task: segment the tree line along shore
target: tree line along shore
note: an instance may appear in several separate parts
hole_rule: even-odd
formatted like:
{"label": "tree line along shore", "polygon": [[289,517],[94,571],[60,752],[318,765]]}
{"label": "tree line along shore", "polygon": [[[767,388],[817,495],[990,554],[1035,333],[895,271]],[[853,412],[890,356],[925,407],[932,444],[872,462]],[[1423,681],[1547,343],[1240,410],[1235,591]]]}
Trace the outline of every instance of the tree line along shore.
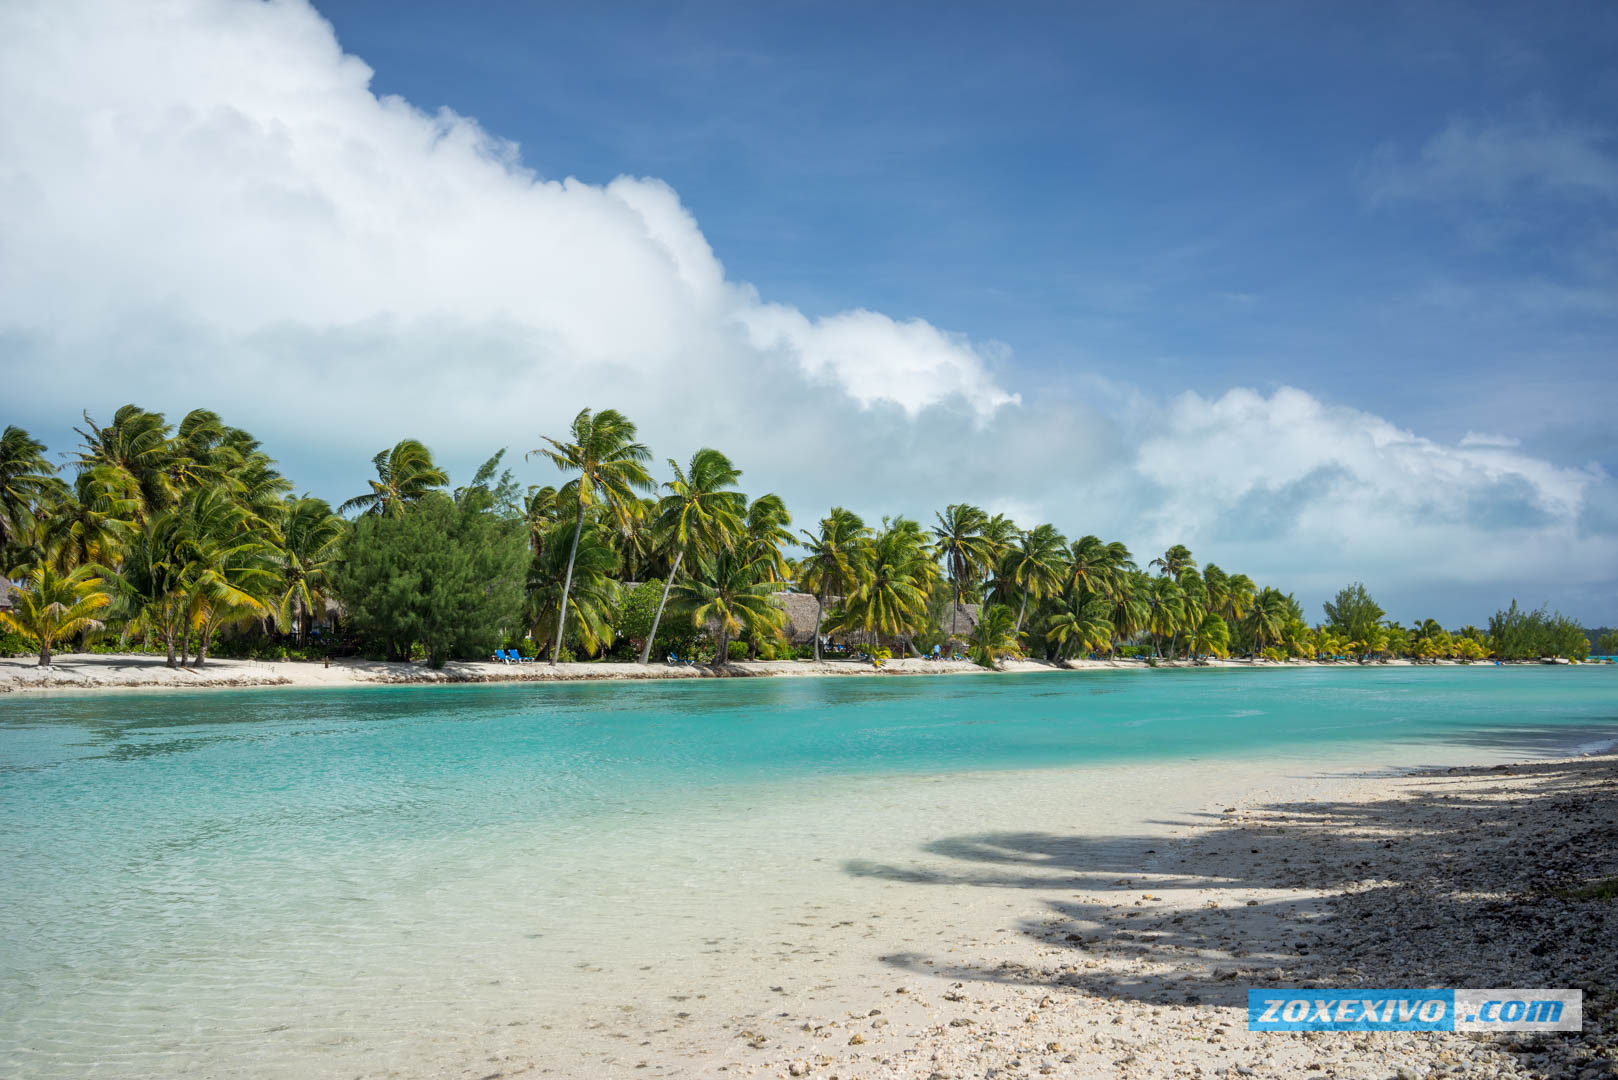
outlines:
{"label": "tree line along shore", "polygon": [[429,664],[489,658],[697,663],[859,656],[878,666],[891,657],[968,658],[986,667],[1007,659],[1135,658],[1149,664],[1245,657],[1257,660],[1570,660],[1618,652],[1618,633],[1586,630],[1561,614],[1509,604],[1477,627],[1393,622],[1360,582],[1342,588],[1312,626],[1293,595],[1197,559],[1183,544],[1141,561],[1122,543],[1088,535],[1071,540],[1049,522],[1028,527],[965,502],[946,506],[928,523],[900,515],[873,522],[834,506],[810,528],[798,528],[781,496],[744,494],[741,470],[718,449],[702,448],[658,477],[632,422],[614,409],[585,410],[526,456],[557,468],[558,485],[519,485],[500,450],[458,487],[421,442],[407,438],[375,455],[367,490],[336,507],[296,490],[255,437],[201,408],[172,424],[161,414],[126,404],[104,426],[85,415],[79,444],[55,463],[44,444],[12,425],[0,439],[0,655],[36,654],[44,666],[56,651],[155,652],[173,666],[203,665],[211,655],[284,660],[352,656]]}

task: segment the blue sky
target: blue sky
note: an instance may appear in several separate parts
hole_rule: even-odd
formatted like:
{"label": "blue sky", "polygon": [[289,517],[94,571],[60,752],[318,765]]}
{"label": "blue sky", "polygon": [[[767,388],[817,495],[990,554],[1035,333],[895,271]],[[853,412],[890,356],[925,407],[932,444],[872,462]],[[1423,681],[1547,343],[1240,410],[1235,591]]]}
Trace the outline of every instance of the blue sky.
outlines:
{"label": "blue sky", "polygon": [[555,478],[520,455],[586,405],[624,408],[662,462],[711,443],[739,460],[750,491],[779,490],[807,526],[835,500],[876,519],[971,500],[1032,523],[1123,539],[1144,558],[1170,544],[1296,592],[1311,612],[1343,582],[1363,578],[1396,617],[1476,621],[1513,596],[1600,623],[1618,620],[1618,64],[1618,8],[1611,4],[920,5],[395,3],[289,0],[22,0],[0,8],[0,370],[6,416],[66,451],[81,408],[102,419],[129,400],[178,416],[205,405],[261,435],[302,489],[339,501],[363,488],[371,455],[404,435],[424,439],[458,477],[506,445],[525,483]]}
{"label": "blue sky", "polygon": [[[1447,439],[1478,429],[1514,435],[1542,452],[1617,468],[1618,178],[1599,188],[1560,181],[1555,160],[1512,180],[1506,161],[1467,182],[1422,173],[1422,150],[1455,124],[1521,141],[1588,136],[1591,151],[1618,163],[1618,9],[1611,4],[1091,5],[605,4],[572,11],[520,3],[409,6],[340,0],[322,5],[346,46],[376,68],[375,88],[428,108],[446,104],[519,143],[538,172],[604,182],[621,173],[661,177],[678,190],[732,274],[815,315],[863,305],[1010,344],[1031,377],[1093,367],[1217,394],[1230,385],[1295,384]],[[1389,192],[1393,176],[1408,176],[1412,191]]]}

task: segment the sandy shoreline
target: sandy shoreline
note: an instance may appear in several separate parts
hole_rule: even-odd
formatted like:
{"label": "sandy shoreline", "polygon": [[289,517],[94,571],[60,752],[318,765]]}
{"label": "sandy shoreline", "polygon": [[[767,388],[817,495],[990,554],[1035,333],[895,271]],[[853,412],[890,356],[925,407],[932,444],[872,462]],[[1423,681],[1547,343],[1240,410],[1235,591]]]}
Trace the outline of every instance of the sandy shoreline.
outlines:
{"label": "sandy shoreline", "polygon": [[[677,1049],[649,1040],[635,1055],[610,1058],[598,1074],[956,1080],[1039,1075],[1086,1078],[1322,1076],[1379,1080],[1445,1075],[1591,1079],[1618,1075],[1618,911],[1612,898],[1580,898],[1578,889],[1618,871],[1618,757],[1607,755],[1521,764],[1462,767],[1412,774],[1329,778],[1303,799],[1296,790],[1257,793],[1206,813],[1203,823],[1142,841],[1136,854],[1077,835],[962,836],[938,842],[960,862],[954,874],[933,877],[902,866],[870,866],[863,871],[911,884],[1025,890],[1030,902],[1016,939],[968,940],[951,933],[926,949],[888,954],[889,984],[859,1007],[835,1012],[785,1010],[761,991],[759,1011],[743,1014]],[[1583,989],[1585,1020],[1582,1034],[1268,1033],[1246,1031],[1245,990],[1258,987],[1534,987]],[[518,1051],[500,1061],[506,1076],[552,1071]]]}
{"label": "sandy shoreline", "polygon": [[[852,660],[734,662],[726,666],[617,663],[532,663],[452,662],[437,671],[422,663],[396,663],[350,659],[333,660],[330,666],[306,661],[255,661],[211,658],[204,665],[170,669],[161,657],[139,654],[68,654],[57,654],[51,666],[42,669],[32,657],[0,658],[0,692],[109,691],[148,689],[336,688],[393,685],[436,685],[517,682],[625,681],[727,677],[886,677],[996,674],[967,661],[890,660],[880,669]],[[1234,660],[1214,660],[1195,665],[1187,661],[1160,662],[1155,669],[1140,660],[1073,660],[1057,663],[1028,660],[1006,660],[998,668],[999,673],[1036,673],[1065,671],[1146,671],[1197,667],[1285,669],[1328,667],[1343,669],[1426,666],[1488,668],[1493,664],[1460,665],[1451,661],[1419,666],[1403,660],[1367,665],[1297,661],[1280,664]]]}

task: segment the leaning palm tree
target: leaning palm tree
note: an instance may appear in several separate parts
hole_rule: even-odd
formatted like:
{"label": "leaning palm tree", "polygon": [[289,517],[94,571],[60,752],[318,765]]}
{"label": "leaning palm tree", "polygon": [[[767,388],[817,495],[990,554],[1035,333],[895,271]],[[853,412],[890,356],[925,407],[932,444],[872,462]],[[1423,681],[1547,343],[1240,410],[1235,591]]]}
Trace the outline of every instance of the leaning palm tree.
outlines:
{"label": "leaning palm tree", "polygon": [[978,573],[993,562],[992,545],[983,532],[989,523],[988,515],[980,508],[966,504],[950,504],[944,512],[935,514],[938,523],[932,530],[938,555],[944,560],[953,590],[954,605],[951,612],[951,635],[955,635],[963,582],[976,580]]}
{"label": "leaning palm tree", "polygon": [[1257,593],[1256,585],[1247,575],[1239,573],[1227,578],[1223,604],[1218,612],[1226,621],[1228,625],[1237,624],[1244,620],[1254,604]]}
{"label": "leaning palm tree", "polygon": [[449,481],[447,473],[435,464],[427,447],[417,440],[408,438],[400,441],[392,448],[379,451],[372,460],[378,478],[368,482],[371,491],[345,501],[337,510],[342,513],[358,510],[365,514],[397,517],[429,491],[447,485]]}
{"label": "leaning palm tree", "polygon": [[[587,521],[581,530],[573,520],[561,527],[563,542],[548,544],[530,562],[526,586],[527,620],[537,647],[551,643],[551,628],[559,628],[564,589],[567,589],[572,616],[571,640],[592,655],[612,646],[615,639],[613,620],[622,593],[614,578],[620,559],[601,529]],[[567,536],[576,531],[579,537]]]}
{"label": "leaning palm tree", "polygon": [[39,647],[39,666],[50,666],[54,644],[87,629],[99,629],[101,625],[93,616],[110,602],[101,581],[89,567],[81,567],[64,576],[46,563],[35,567],[25,579],[23,588],[13,594],[14,610],[0,613],[0,625],[33,640]]}
{"label": "leaning palm tree", "polygon": [[814,638],[814,657],[817,662],[821,660],[822,625],[826,607],[832,595],[847,596],[860,586],[867,573],[870,561],[871,533],[857,514],[841,507],[833,507],[821,522],[817,533],[802,532],[802,543],[809,553],[799,562],[799,586],[816,594],[818,600]]}
{"label": "leaning palm tree", "polygon": [[[644,465],[651,455],[645,446],[635,440],[636,426],[616,410],[608,408],[597,413],[586,407],[577,414],[570,428],[570,442],[542,436],[549,445],[529,452],[546,457],[561,471],[578,473],[559,491],[559,498],[575,505],[575,519],[583,523],[588,511],[599,505],[621,519],[636,498],[635,491],[650,491],[655,485]],[[559,608],[557,629],[550,663],[557,664],[565,634],[569,590],[581,529],[575,527]]]}
{"label": "leaning palm tree", "polygon": [[1009,582],[1021,590],[1022,596],[1015,627],[1021,631],[1030,597],[1040,601],[1052,595],[1060,588],[1062,577],[1062,556],[1065,551],[1065,539],[1052,524],[1042,524],[1022,534],[1006,555],[1004,564]]}
{"label": "leaning palm tree", "polygon": [[713,448],[702,448],[693,453],[688,470],[684,470],[671,458],[668,463],[675,477],[664,485],[668,492],[658,503],[654,527],[666,547],[675,554],[639,662],[647,664],[673,584],[687,555],[699,556],[733,546],[733,537],[742,530],[745,497],[732,490],[742,475],[724,454]]}
{"label": "leaning palm tree", "polygon": [[1257,595],[1247,616],[1248,629],[1255,653],[1262,653],[1267,646],[1274,645],[1280,638],[1288,620],[1289,613],[1286,595],[1273,588],[1265,588]]}
{"label": "leaning palm tree", "polygon": [[689,615],[693,625],[700,628],[711,624],[716,628],[715,663],[723,666],[729,662],[729,642],[745,631],[761,636],[779,630],[784,622],[785,612],[772,601],[772,594],[782,589],[780,583],[766,580],[769,568],[757,560],[749,561],[739,552],[721,547],[712,557],[696,558],[694,570],[676,586],[675,597],[678,608]]}

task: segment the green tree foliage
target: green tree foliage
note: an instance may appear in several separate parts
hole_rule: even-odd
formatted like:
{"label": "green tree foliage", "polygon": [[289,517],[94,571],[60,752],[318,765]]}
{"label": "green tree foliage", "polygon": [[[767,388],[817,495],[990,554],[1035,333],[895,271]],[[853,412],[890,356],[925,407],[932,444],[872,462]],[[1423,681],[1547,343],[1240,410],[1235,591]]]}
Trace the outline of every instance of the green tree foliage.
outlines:
{"label": "green tree foliage", "polygon": [[449,483],[448,475],[434,463],[430,451],[418,440],[408,438],[399,441],[395,446],[378,452],[372,462],[378,479],[368,481],[371,491],[345,501],[338,509],[343,513],[358,510],[364,514],[398,517],[429,492],[443,487]]}
{"label": "green tree foliage", "polygon": [[[548,445],[530,452],[550,460],[560,471],[577,474],[558,492],[558,501],[572,506],[575,519],[582,522],[592,511],[603,510],[620,521],[640,508],[636,491],[651,491],[655,485],[643,464],[651,457],[648,448],[635,440],[636,426],[614,408],[595,412],[586,407],[576,415],[566,439],[541,436]],[[551,664],[558,662],[565,635],[568,601],[578,544],[585,530],[577,527],[571,530],[572,545],[561,592]]]}
{"label": "green tree foliage", "polygon": [[688,469],[683,470],[672,458],[667,462],[675,477],[664,485],[668,493],[656,504],[655,529],[659,544],[675,556],[648,629],[634,636],[644,641],[640,661],[647,664],[671,589],[687,556],[700,558],[734,546],[744,524],[745,496],[733,490],[742,474],[723,453],[709,447],[694,452]]}
{"label": "green tree foliage", "polygon": [[1523,660],[1539,658],[1560,658],[1583,660],[1589,655],[1589,640],[1576,622],[1558,613],[1548,612],[1544,607],[1531,611],[1521,609],[1514,598],[1508,608],[1496,612],[1489,620],[1487,636],[1492,655],[1503,660]]}
{"label": "green tree foliage", "polygon": [[1022,656],[1021,632],[1017,629],[1015,615],[1008,606],[997,604],[991,604],[984,607],[972,636],[971,651],[973,660],[981,666],[993,668],[1001,658],[1009,656]]}
{"label": "green tree foliage", "polygon": [[802,531],[802,543],[807,552],[799,567],[799,586],[817,595],[818,603],[813,649],[816,662],[821,660],[822,631],[827,607],[833,596],[845,597],[856,591],[866,580],[872,561],[871,531],[857,514],[842,507],[833,507],[821,521],[817,532]]}
{"label": "green tree foliage", "polygon": [[97,629],[101,624],[94,618],[110,601],[100,582],[86,566],[64,576],[48,565],[41,565],[29,572],[22,589],[14,593],[14,610],[0,613],[0,627],[20,634],[39,648],[39,666],[50,666],[53,647],[59,642],[86,629]]}
{"label": "green tree foliage", "polygon": [[1324,608],[1327,623],[1334,630],[1345,635],[1353,641],[1364,642],[1369,640],[1385,615],[1384,611],[1372,598],[1362,583],[1355,582],[1339,591],[1333,600],[1325,603]]}
{"label": "green tree foliage", "polygon": [[934,514],[938,522],[932,530],[938,556],[943,559],[952,590],[954,603],[950,615],[950,635],[957,632],[957,610],[961,602],[963,588],[975,582],[979,574],[994,564],[994,545],[984,533],[989,524],[988,515],[980,508],[963,503],[949,505],[943,513]]}
{"label": "green tree foliage", "polygon": [[344,544],[344,559],[334,579],[351,627],[362,641],[396,659],[408,659],[413,645],[422,646],[430,663],[438,667],[451,658],[485,658],[519,623],[523,598],[523,568],[527,555],[522,519],[497,514],[480,494],[455,500],[440,492],[422,495],[409,512],[391,516],[380,512],[359,518]]}

